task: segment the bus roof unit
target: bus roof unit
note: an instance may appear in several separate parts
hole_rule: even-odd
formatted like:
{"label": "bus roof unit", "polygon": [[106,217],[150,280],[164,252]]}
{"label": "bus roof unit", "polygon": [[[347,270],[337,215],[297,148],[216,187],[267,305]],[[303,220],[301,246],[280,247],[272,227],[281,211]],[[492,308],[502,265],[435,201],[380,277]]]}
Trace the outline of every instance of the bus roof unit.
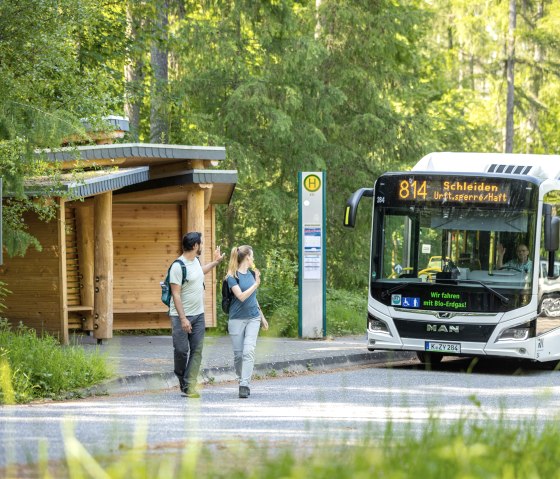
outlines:
{"label": "bus roof unit", "polygon": [[560,179],[560,155],[511,154],[495,153],[440,152],[427,154],[411,169],[415,171],[427,171],[473,173],[491,173],[530,176],[541,179]]}

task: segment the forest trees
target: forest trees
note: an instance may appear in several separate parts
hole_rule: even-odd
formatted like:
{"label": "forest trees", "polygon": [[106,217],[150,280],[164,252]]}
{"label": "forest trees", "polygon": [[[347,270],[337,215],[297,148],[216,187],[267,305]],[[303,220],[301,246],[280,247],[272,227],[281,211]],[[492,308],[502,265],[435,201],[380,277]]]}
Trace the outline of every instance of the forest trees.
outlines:
{"label": "forest trees", "polygon": [[274,253],[296,262],[297,248],[297,171],[327,170],[328,280],[330,285],[351,289],[366,285],[368,264],[368,221],[363,221],[356,232],[350,234],[341,227],[343,206],[350,193],[359,187],[372,185],[378,174],[391,169],[407,169],[428,151],[504,151],[506,116],[506,71],[509,5],[513,1],[516,8],[514,76],[513,152],[558,153],[560,148],[557,126],[560,114],[559,46],[560,2],[551,0],[320,0],[200,0],[85,0],[75,1],[5,0],[0,5],[0,139],[3,145],[20,137],[27,149],[56,145],[68,130],[80,128],[75,119],[109,113],[130,115],[131,134],[128,140],[227,146],[227,159],[223,167],[238,169],[240,179],[231,205],[218,211],[218,238],[224,248],[240,242],[253,244],[260,264]]}
{"label": "forest trees", "polygon": [[[488,1],[442,0],[432,2],[436,29],[430,38],[438,51],[447,50],[447,78],[455,82],[455,89],[470,99],[464,114],[475,124],[482,124],[482,118],[489,118],[496,127],[488,133],[494,137],[489,146],[493,151],[509,150],[520,153],[558,153],[560,149],[560,139],[554,124],[558,122],[558,104],[560,68],[560,44],[556,33],[560,25],[560,2],[552,0],[492,0]],[[506,122],[508,109],[514,113],[508,118],[509,134],[506,136]],[[506,137],[510,143],[506,149]],[[510,90],[508,94],[508,77]]]}
{"label": "forest trees", "polygon": [[59,147],[64,139],[72,135],[83,135],[84,129],[79,118],[93,119],[121,107],[119,89],[114,87],[122,77],[122,63],[118,58],[125,36],[119,31],[124,25],[115,14],[117,2],[81,0],[78,9],[74,0],[45,1],[41,0],[3,0],[0,4],[0,174],[4,182],[4,193],[9,192],[11,197],[5,200],[3,215],[3,241],[9,255],[24,254],[30,243],[40,248],[36,239],[28,234],[23,217],[26,211],[33,210],[45,218],[51,218],[54,212],[48,203],[30,199],[24,194],[23,182],[26,177],[37,175],[55,175],[56,171],[33,154],[37,148]]}

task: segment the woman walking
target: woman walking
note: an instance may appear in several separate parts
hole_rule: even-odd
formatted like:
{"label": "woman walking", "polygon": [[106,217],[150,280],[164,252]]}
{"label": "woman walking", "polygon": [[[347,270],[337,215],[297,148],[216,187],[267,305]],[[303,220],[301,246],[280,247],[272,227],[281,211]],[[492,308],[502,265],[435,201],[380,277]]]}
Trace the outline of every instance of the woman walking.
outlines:
{"label": "woman walking", "polygon": [[254,366],[256,342],[261,322],[264,330],[268,330],[268,324],[261,311],[257,300],[256,293],[260,283],[260,271],[250,269],[253,265],[253,249],[249,246],[245,245],[238,247],[234,247],[231,252],[227,275],[228,286],[233,294],[233,299],[230,306],[229,314],[228,329],[233,345],[235,371],[239,381],[239,398],[248,398],[250,394],[250,383]]}

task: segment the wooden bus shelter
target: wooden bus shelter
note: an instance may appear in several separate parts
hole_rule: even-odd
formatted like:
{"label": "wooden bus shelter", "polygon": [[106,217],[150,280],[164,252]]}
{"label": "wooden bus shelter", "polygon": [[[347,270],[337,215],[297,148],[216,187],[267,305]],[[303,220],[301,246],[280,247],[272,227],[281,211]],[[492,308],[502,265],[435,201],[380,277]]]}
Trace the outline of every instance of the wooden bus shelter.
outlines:
{"label": "wooden bus shelter", "polygon": [[[43,247],[41,253],[30,248],[25,257],[6,258],[0,269],[0,278],[11,292],[6,301],[7,308],[3,314],[14,324],[22,323],[40,332],[45,331],[59,336],[61,342],[67,343],[71,330],[91,332],[98,341],[111,338],[114,330],[169,328],[167,309],[160,301],[160,285],[172,261],[181,254],[181,236],[188,231],[202,231],[204,236],[203,262],[211,261],[216,244],[215,229],[215,205],[229,203],[237,181],[237,171],[212,169],[225,159],[225,148],[153,144],[112,144],[70,148],[47,153],[48,160],[57,163],[67,174],[62,174],[62,183],[53,199],[58,205],[56,221],[44,223],[35,215],[27,215],[26,220],[30,233],[37,237]],[[206,323],[208,327],[216,326],[216,274],[215,270],[205,278],[205,301]],[[45,195],[44,186],[38,178],[32,186],[33,195]],[[71,173],[78,167],[85,172],[78,174]]]}

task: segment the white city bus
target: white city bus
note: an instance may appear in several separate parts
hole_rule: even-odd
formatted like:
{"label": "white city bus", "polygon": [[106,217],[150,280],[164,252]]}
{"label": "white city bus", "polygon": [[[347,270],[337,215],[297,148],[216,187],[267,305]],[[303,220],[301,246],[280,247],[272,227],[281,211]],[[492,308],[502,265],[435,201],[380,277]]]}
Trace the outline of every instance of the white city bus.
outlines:
{"label": "white city bus", "polygon": [[[379,177],[372,188],[360,188],[350,198],[346,206],[344,224],[348,227],[355,226],[358,204],[363,197],[373,198],[367,329],[367,347],[371,350],[396,350],[415,351],[422,362],[439,362],[444,355],[502,356],[543,361],[560,360],[560,282],[555,255],[559,247],[560,221],[560,156],[476,153],[432,153],[421,159],[410,171],[386,173]],[[528,261],[516,255],[518,246],[522,251],[525,245],[529,251]]]}

